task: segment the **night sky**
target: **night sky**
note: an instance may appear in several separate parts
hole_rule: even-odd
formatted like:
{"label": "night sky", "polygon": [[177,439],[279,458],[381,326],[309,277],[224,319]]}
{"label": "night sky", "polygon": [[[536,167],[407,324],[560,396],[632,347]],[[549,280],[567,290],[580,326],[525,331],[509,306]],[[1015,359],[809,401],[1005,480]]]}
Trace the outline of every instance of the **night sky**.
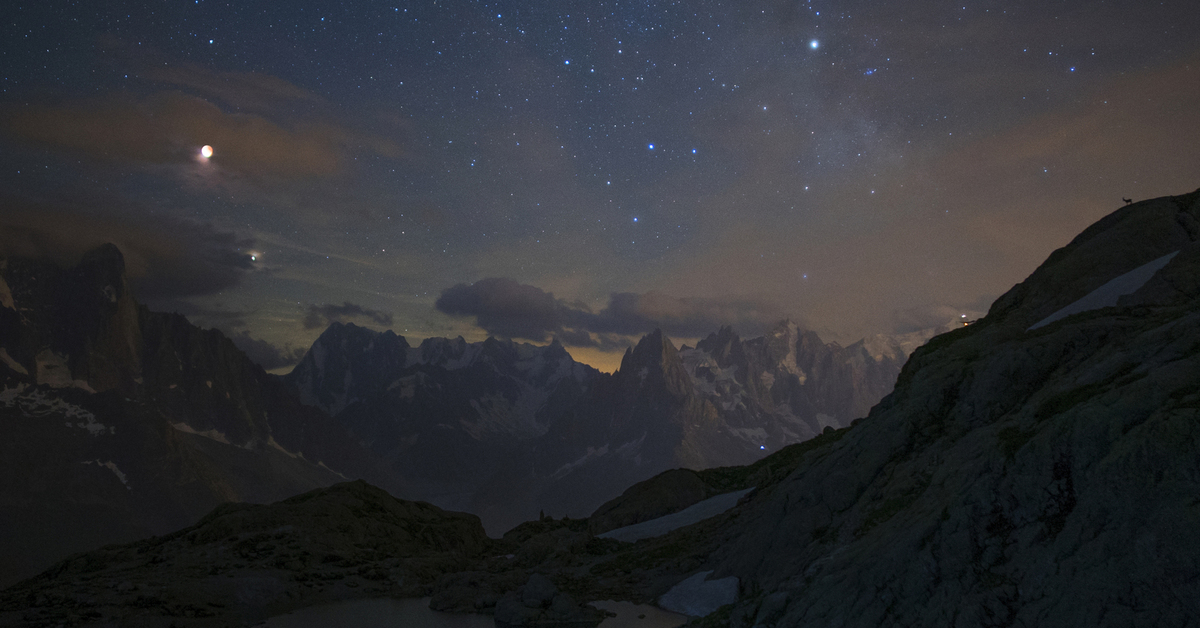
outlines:
{"label": "night sky", "polygon": [[124,250],[135,295],[154,309],[182,312],[198,325],[221,328],[268,368],[284,368],[333,320],[401,333],[414,343],[427,336],[508,337],[545,343],[557,336],[575,356],[609,371],[630,341],[658,326],[681,342],[728,325],[752,337],[786,316],[843,344],[874,333],[902,333],[985,312],[989,303],[1090,223],[1131,200],[1185,193],[1200,187],[1200,7],[1194,0],[973,2],[707,1],[308,3],[198,1],[160,3],[18,2],[0,11],[0,252],[72,262],[89,247],[111,240]]}

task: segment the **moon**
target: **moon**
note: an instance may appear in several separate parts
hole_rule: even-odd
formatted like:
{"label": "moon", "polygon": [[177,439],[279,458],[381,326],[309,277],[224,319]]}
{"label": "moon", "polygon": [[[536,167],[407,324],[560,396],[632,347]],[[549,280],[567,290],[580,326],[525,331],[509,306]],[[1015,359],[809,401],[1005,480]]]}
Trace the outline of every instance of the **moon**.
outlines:
{"label": "moon", "polygon": [[213,148],[209,145],[205,145],[200,149],[200,153],[203,158],[207,159],[212,157],[213,153]]}

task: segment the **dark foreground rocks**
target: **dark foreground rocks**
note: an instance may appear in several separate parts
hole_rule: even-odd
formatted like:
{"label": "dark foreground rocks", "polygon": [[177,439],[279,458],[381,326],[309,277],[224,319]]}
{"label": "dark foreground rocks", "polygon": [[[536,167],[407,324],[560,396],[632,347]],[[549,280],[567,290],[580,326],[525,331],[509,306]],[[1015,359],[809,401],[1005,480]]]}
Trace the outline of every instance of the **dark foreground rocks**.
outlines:
{"label": "dark foreground rocks", "polygon": [[195,525],[172,534],[122,546],[113,546],[67,559],[42,574],[0,593],[0,624],[34,626],[79,625],[108,621],[129,625],[227,625],[251,622],[298,607],[325,601],[363,597],[416,597],[426,594],[430,585],[443,573],[464,568],[481,555],[489,542],[476,516],[460,513],[448,513],[425,503],[398,500],[360,480],[306,493],[269,506],[230,504],[219,507]]}

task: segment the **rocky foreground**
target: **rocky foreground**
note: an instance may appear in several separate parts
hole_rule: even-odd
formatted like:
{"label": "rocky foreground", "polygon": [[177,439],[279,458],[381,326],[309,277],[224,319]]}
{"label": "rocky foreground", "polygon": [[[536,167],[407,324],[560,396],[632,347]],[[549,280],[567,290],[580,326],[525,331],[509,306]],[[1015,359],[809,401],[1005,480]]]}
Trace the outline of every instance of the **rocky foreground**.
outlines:
{"label": "rocky foreground", "polygon": [[708,565],[708,557],[725,541],[738,509],[661,537],[627,544],[597,536],[612,529],[656,517],[663,512],[656,496],[685,484],[694,489],[666,510],[676,511],[712,495],[754,486],[773,487],[805,453],[830,445],[845,433],[831,431],[817,439],[790,447],[749,467],[669,472],[634,487],[603,508],[604,515],[591,519],[544,519],[523,524],[499,539],[488,539],[475,515],[447,512],[429,504],[398,499],[360,480],[313,491],[272,505],[225,504],[193,526],[165,536],[73,556],[40,575],[0,592],[0,625],[25,626],[210,626],[247,625],[303,606],[357,598],[431,596],[434,610],[493,614],[498,626],[597,626],[604,614],[582,603],[600,598],[651,602],[687,576]]}
{"label": "rocky foreground", "polygon": [[[711,626],[1200,626],[1200,341],[1200,196],[1199,192],[1131,204],[1093,225],[993,305],[987,317],[968,327],[937,337],[913,354],[892,393],[854,425],[790,446],[750,466],[668,472],[634,486],[586,519],[528,521],[497,540],[486,538],[476,518],[396,499],[360,482],[315,491],[271,506],[222,506],[196,525],[171,535],[74,557],[0,594],[0,625],[237,625],[320,601],[356,597],[430,595],[435,609],[494,614],[498,626],[593,626],[602,618],[580,603],[600,599],[655,601],[689,578],[737,583],[733,602],[698,613],[693,624]],[[753,488],[733,509],[658,537],[627,543],[602,537],[605,532],[677,512],[710,496]]]}

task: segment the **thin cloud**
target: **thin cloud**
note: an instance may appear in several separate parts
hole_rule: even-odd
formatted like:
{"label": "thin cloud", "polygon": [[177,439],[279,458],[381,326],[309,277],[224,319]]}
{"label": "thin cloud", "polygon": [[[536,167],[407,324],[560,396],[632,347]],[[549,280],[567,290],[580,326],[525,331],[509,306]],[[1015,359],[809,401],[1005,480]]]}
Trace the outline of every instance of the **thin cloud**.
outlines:
{"label": "thin cloud", "polygon": [[323,328],[335,322],[351,322],[357,320],[367,320],[386,327],[391,326],[393,322],[393,317],[391,313],[374,310],[349,302],[345,302],[341,305],[326,304],[322,305],[311,304],[303,321],[304,329],[314,329]]}
{"label": "thin cloud", "polygon": [[[111,97],[53,105],[8,107],[3,111],[6,122],[1,128],[10,137],[31,144],[71,150],[103,162],[152,165],[175,164],[199,164],[231,175],[289,180],[332,176],[343,172],[350,151],[362,149],[391,158],[401,154],[400,147],[388,140],[361,134],[327,120],[312,120],[286,125],[259,114],[229,113],[203,98],[171,90],[140,99]],[[198,161],[199,149],[206,144],[215,148],[211,160]]]}
{"label": "thin cloud", "polygon": [[567,302],[542,289],[507,278],[488,278],[471,284],[458,284],[443,291],[435,304],[437,310],[453,316],[472,317],[477,325],[489,333],[504,337],[543,341],[552,336],[571,346],[608,348],[624,346],[622,336],[644,334],[657,328],[672,336],[693,337],[705,335],[724,325],[732,325],[744,333],[760,333],[786,316],[774,306],[748,301],[673,297],[659,293],[613,293],[605,309],[595,314],[583,304]]}

